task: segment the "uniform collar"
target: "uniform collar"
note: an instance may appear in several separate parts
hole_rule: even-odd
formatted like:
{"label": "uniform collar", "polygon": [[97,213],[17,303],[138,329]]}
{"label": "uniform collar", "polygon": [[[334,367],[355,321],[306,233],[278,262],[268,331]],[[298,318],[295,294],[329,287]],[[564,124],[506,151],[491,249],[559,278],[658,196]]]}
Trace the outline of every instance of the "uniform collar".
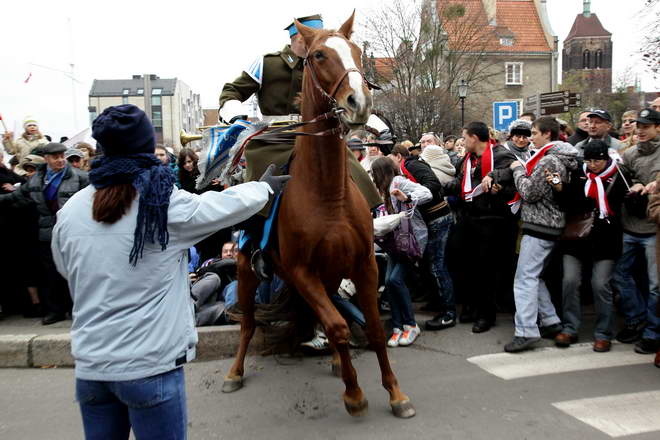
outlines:
{"label": "uniform collar", "polygon": [[298,63],[300,59],[299,57],[295,55],[291,49],[290,45],[286,44],[284,48],[280,53],[280,56],[289,67],[290,69],[294,69]]}

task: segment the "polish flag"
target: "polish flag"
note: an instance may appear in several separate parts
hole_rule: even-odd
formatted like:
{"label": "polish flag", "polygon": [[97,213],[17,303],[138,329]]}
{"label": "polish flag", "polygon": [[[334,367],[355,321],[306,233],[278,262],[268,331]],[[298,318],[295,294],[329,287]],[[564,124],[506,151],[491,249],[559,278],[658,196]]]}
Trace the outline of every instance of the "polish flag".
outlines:
{"label": "polish flag", "polygon": [[25,78],[24,85],[25,83],[26,85],[31,78],[32,74],[31,71],[26,79]]}

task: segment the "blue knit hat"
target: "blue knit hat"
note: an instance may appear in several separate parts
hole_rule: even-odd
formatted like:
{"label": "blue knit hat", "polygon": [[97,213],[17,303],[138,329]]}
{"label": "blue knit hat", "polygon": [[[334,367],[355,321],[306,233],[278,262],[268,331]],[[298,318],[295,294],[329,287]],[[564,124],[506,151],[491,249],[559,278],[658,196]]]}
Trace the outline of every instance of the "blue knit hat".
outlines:
{"label": "blue knit hat", "polygon": [[95,119],[92,125],[92,135],[99,143],[104,155],[109,156],[117,156],[144,153],[155,153],[155,133],[152,123],[144,112],[131,103],[107,108]]}

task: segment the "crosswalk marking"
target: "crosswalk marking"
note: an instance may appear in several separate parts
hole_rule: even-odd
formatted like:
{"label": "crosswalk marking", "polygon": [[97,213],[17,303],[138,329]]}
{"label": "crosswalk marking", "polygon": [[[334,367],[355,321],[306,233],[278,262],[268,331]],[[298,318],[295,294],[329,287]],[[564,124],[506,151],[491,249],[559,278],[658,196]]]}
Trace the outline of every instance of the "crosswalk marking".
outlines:
{"label": "crosswalk marking", "polygon": [[582,399],[553,403],[552,405],[571,416],[613,437],[619,437],[651,432],[660,430],[660,390]]}
{"label": "crosswalk marking", "polygon": [[592,343],[573,344],[570,348],[561,348],[549,347],[537,349],[517,354],[503,353],[490,354],[472,357],[467,360],[492,374],[505,380],[509,380],[521,378],[586,370],[651,363],[649,356],[635,353],[630,345],[613,344],[611,353],[595,353],[592,349]]}

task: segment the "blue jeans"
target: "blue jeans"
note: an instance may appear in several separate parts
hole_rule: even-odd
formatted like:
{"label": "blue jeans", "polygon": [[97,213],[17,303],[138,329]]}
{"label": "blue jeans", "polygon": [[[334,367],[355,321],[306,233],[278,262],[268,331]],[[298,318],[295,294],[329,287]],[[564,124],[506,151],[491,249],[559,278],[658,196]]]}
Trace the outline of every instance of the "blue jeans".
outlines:
{"label": "blue jeans", "polygon": [[183,368],[177,368],[166,373],[141,379],[128,381],[93,381],[80,379],[76,379],[76,397],[81,410],[86,440],[106,439],[111,440],[128,440],[131,427],[137,440],[187,439],[187,415],[185,385]]}
{"label": "blue jeans", "polygon": [[451,213],[439,218],[428,224],[428,241],[426,250],[428,254],[432,274],[436,280],[439,289],[440,297],[440,303],[443,308],[445,313],[456,313],[456,307],[453,283],[447,268],[446,251],[446,247],[450,230],[454,222],[453,215]]}
{"label": "blue jeans", "polygon": [[393,256],[389,257],[385,281],[391,312],[393,328],[403,329],[403,325],[408,325],[412,326],[416,325],[410,293],[405,283],[405,278],[411,267],[411,263],[404,259]]}
{"label": "blue jeans", "polygon": [[337,293],[336,293],[331,296],[332,302],[340,313],[348,323],[354,322],[360,326],[365,328],[366,321],[364,316],[360,309],[356,306],[349,300],[342,297]]}
{"label": "blue jeans", "polygon": [[[614,276],[614,282],[621,296],[621,304],[627,326],[638,324],[646,320],[647,325],[642,338],[660,340],[660,321],[655,312],[659,294],[655,251],[656,247],[656,237],[637,237],[624,233],[623,252],[616,265]],[[646,259],[648,280],[649,280],[649,297],[645,298],[635,284],[633,277],[633,268],[638,262],[636,256],[638,250],[644,251]]]}

